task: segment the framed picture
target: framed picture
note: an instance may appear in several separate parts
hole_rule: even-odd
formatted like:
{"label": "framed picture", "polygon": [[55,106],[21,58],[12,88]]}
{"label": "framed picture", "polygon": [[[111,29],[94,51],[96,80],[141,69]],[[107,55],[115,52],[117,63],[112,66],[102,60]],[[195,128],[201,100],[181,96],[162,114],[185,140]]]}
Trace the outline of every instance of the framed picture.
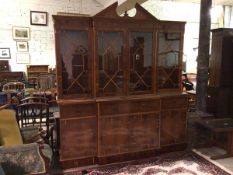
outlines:
{"label": "framed picture", "polygon": [[29,40],[30,38],[30,28],[28,27],[15,27],[15,25],[12,29],[13,35],[13,39],[16,40]]}
{"label": "framed picture", "polygon": [[17,50],[17,51],[22,52],[27,52],[28,50],[28,42],[26,41],[18,41],[16,42]]}
{"label": "framed picture", "polygon": [[30,54],[28,53],[17,53],[16,56],[16,62],[19,64],[30,64]]}
{"label": "framed picture", "polygon": [[47,12],[35,11],[30,11],[30,24],[33,25],[38,25],[47,26]]}
{"label": "framed picture", "polygon": [[0,58],[9,59],[11,58],[10,52],[10,48],[0,48]]}

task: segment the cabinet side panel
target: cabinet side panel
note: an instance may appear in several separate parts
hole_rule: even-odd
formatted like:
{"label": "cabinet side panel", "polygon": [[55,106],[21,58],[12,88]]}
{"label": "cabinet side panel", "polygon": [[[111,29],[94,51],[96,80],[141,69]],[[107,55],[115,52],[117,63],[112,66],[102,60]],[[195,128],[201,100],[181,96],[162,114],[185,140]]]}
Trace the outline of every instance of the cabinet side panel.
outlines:
{"label": "cabinet side panel", "polygon": [[220,83],[220,73],[222,61],[222,37],[221,35],[217,33],[213,33],[212,41],[211,54],[210,60],[209,63],[209,82],[209,86],[215,87],[219,87]]}

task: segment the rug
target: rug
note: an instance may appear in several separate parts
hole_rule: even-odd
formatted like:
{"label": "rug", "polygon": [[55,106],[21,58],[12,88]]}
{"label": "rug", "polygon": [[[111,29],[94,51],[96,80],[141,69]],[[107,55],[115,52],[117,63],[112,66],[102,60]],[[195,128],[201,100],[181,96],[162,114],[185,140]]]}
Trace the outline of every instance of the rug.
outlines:
{"label": "rug", "polygon": [[76,169],[66,171],[64,174],[69,175],[78,175],[82,174],[95,175],[155,175],[153,174],[160,175],[230,175],[220,168],[205,159],[193,152],[189,151],[188,152],[176,152],[172,153],[164,154],[160,156],[148,159],[139,160],[135,161],[131,161],[126,163],[122,163],[100,166],[96,168],[92,168],[84,170]]}

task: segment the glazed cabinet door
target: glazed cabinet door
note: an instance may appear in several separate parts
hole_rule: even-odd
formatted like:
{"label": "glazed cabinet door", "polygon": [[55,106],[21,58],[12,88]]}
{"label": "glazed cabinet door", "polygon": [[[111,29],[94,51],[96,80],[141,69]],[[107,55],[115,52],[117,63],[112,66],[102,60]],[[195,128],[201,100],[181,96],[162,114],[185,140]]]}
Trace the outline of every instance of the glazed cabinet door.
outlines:
{"label": "glazed cabinet door", "polygon": [[123,95],[124,93],[124,83],[125,79],[124,70],[123,65],[124,67],[123,50],[123,32],[100,31],[99,31],[97,33],[97,51],[96,76],[97,81],[96,85],[97,91],[97,96],[106,96]]}
{"label": "glazed cabinet door", "polygon": [[84,96],[91,96],[91,74],[90,53],[89,49],[88,40],[89,36],[88,31],[82,30],[62,30],[60,33],[60,41],[59,39],[60,47],[60,54],[59,56],[60,60],[58,60],[61,66],[59,73],[61,78],[61,86],[59,86],[59,91],[62,96],[68,96],[72,97],[77,96],[77,97]]}
{"label": "glazed cabinet door", "polygon": [[129,90],[130,94],[134,94],[141,93],[145,94],[148,93],[152,93],[152,72],[153,66],[152,68],[153,62],[153,41],[152,43],[153,37],[153,33],[151,32],[129,32],[129,36],[130,64],[130,71],[129,86]]}
{"label": "glazed cabinet door", "polygon": [[158,42],[157,63],[157,89],[160,90],[165,90],[167,89],[172,90],[176,90],[180,89],[181,66],[182,62],[181,63],[182,57],[182,47],[181,33],[169,33],[162,32],[158,33]]}

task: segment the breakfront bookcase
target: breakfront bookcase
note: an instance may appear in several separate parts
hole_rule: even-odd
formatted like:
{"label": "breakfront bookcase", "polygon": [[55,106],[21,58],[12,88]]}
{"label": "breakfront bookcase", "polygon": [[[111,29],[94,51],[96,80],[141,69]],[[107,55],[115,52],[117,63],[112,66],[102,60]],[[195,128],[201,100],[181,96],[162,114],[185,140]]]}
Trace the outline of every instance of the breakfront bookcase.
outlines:
{"label": "breakfront bookcase", "polygon": [[137,12],[134,17],[128,17],[126,13],[122,18],[116,14],[117,2],[93,17],[61,16],[53,15],[54,22],[56,45],[57,76],[58,90],[58,102],[60,109],[60,160],[64,166],[78,166],[97,163],[101,164],[132,159],[159,154],[164,151],[183,149],[185,145],[186,129],[187,96],[181,91],[181,76],[184,27],[185,22],[161,21],[157,19],[139,5],[135,6]]}

